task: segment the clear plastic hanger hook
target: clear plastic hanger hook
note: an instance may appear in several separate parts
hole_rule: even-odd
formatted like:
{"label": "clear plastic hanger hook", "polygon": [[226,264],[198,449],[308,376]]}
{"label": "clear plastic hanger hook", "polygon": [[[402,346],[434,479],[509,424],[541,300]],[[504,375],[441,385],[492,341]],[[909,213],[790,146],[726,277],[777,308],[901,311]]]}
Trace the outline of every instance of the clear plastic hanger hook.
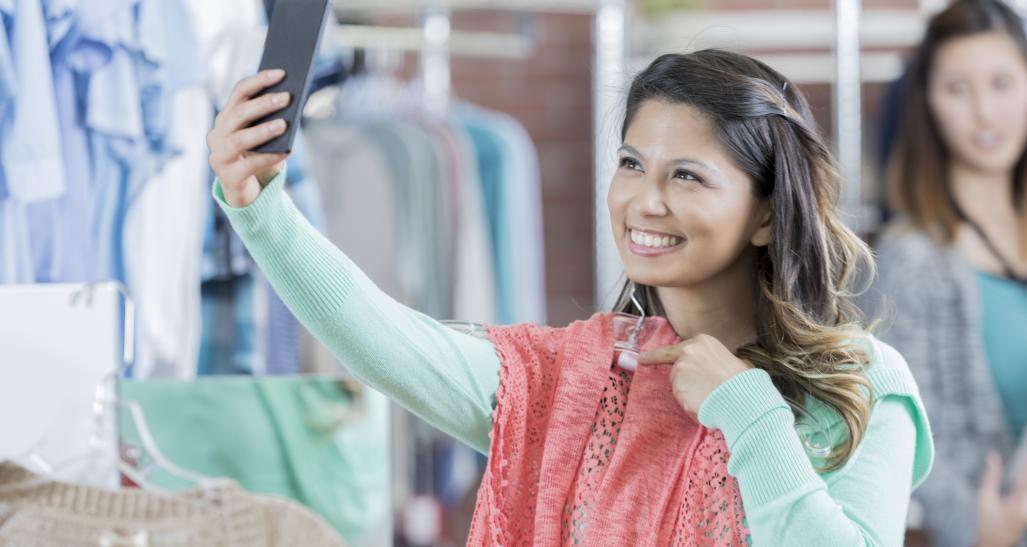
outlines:
{"label": "clear plastic hanger hook", "polygon": [[645,325],[646,316],[645,310],[636,297],[634,284],[632,284],[630,296],[631,301],[639,312],[639,316],[635,317],[629,314],[621,313],[615,314],[613,327],[615,340],[614,346],[614,363],[619,367],[628,371],[636,371],[638,364],[638,359],[641,353],[641,345],[639,339]]}

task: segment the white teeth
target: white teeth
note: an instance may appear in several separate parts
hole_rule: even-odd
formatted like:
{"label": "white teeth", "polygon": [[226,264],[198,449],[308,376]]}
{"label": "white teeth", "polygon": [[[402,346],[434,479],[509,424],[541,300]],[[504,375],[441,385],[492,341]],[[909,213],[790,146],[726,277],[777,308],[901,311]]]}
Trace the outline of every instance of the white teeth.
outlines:
{"label": "white teeth", "polygon": [[661,248],[674,246],[681,243],[681,238],[673,236],[656,236],[631,230],[629,236],[632,242],[639,245],[656,248]]}

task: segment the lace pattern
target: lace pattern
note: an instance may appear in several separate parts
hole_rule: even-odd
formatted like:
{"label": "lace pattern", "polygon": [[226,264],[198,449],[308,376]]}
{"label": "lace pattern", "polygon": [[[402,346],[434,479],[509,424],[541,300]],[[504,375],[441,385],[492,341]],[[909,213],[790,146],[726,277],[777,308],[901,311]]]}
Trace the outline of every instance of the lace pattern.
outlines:
{"label": "lace pattern", "polygon": [[[676,407],[673,400],[648,401],[648,396],[665,397],[657,376],[648,375],[646,380],[613,367],[609,317],[601,314],[559,330],[527,324],[488,329],[501,361],[501,379],[493,421],[489,465],[480,487],[468,545],[521,546],[650,544],[664,546],[744,546],[750,542],[737,483],[727,472],[728,449],[721,433],[698,426],[681,430],[674,442],[682,450],[661,455],[659,460],[647,460],[645,445],[627,442],[627,431],[637,440],[640,424],[652,423],[651,404],[665,412]],[[666,470],[668,481],[650,482],[643,493],[633,479],[626,483],[623,476],[606,476],[609,469],[623,471],[628,449],[640,451],[638,457]],[[637,512],[622,505],[610,513],[604,509],[612,493],[621,500],[662,500],[659,506],[640,507]],[[629,391],[644,387],[643,396],[629,405]],[[674,339],[673,331],[665,327],[661,345]],[[600,528],[589,528],[598,515],[602,511]],[[617,490],[603,491],[607,484],[617,484]],[[647,522],[637,521],[644,514]]]}

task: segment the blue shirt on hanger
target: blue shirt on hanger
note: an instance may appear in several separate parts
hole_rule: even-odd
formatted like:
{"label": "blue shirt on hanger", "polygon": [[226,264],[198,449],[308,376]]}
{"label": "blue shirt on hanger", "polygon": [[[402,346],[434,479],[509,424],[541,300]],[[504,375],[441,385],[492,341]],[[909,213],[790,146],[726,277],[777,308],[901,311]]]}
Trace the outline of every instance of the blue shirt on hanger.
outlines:
{"label": "blue shirt on hanger", "polygon": [[7,91],[7,100],[3,101],[3,114],[0,118],[0,164],[6,194],[24,203],[57,197],[64,189],[63,164],[60,160],[60,142],[46,28],[41,5],[35,0],[7,0],[0,8],[4,10],[3,20],[8,43],[0,53],[8,61],[0,61],[0,65],[13,66],[13,71],[6,76],[14,80],[3,86]]}
{"label": "blue shirt on hanger", "polygon": [[0,283],[30,283],[35,281],[31,236],[27,205],[57,197],[64,191],[65,183],[55,102],[45,18],[40,4],[32,0],[0,0]]}

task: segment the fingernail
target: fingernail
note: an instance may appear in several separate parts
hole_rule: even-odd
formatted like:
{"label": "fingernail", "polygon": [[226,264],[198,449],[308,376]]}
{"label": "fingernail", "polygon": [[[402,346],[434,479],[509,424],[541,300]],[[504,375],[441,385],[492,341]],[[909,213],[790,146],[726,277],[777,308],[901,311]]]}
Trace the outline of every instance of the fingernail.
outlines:
{"label": "fingernail", "polygon": [[267,72],[267,80],[272,81],[277,80],[284,76],[285,71],[281,69],[272,69]]}
{"label": "fingernail", "polygon": [[638,360],[637,355],[630,352],[622,352],[618,358],[618,365],[628,370],[636,370],[638,366]]}
{"label": "fingernail", "polygon": [[276,132],[284,129],[286,125],[286,121],[279,119],[272,121],[271,129]]}

